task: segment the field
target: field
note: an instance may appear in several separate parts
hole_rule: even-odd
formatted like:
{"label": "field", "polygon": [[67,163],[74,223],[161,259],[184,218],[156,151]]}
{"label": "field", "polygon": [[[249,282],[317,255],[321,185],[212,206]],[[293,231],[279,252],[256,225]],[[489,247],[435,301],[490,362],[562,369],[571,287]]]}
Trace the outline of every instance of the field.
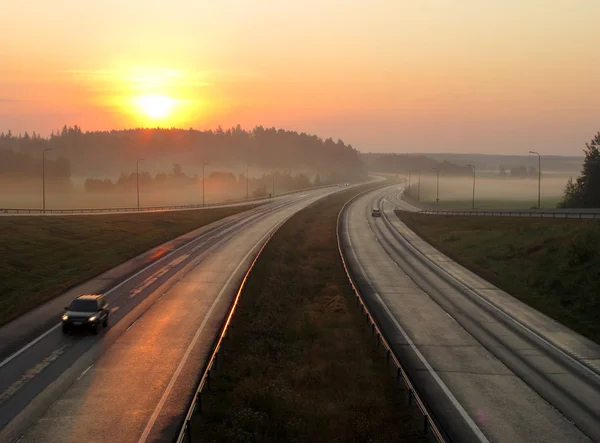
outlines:
{"label": "field", "polygon": [[248,209],[248,207],[211,208],[205,210],[113,215],[50,217],[0,217],[0,314],[0,325],[4,324],[45,301],[62,293],[69,288],[85,281],[153,247],[217,220]]}
{"label": "field", "polygon": [[221,362],[211,384],[211,389],[202,396],[203,414],[197,416],[192,425],[195,441],[260,442],[291,441],[426,441],[421,432],[422,419],[406,403],[406,391],[397,385],[383,358],[377,351],[356,305],[337,250],[336,235],[336,219],[342,205],[356,190],[351,190],[329,198],[294,216],[276,234],[257,263],[243,292],[226,341],[219,358]]}
{"label": "field", "polygon": [[510,218],[487,218],[451,216],[433,216],[397,211],[398,216],[416,233],[447,255],[497,286],[526,303],[600,344],[600,296],[597,291],[600,286],[600,227],[597,221]]}
{"label": "field", "polygon": [[[498,200],[491,199],[487,200],[475,200],[475,210],[485,210],[506,209],[531,209],[537,207],[537,201],[521,200]],[[434,200],[427,200],[420,202],[420,206],[429,209],[452,210],[468,210],[472,209],[472,200],[441,200],[438,206]],[[542,208],[555,208],[561,197],[557,197],[542,199],[541,204]]]}
{"label": "field", "polygon": [[[475,201],[475,209],[483,210],[500,209],[529,209],[537,206],[538,192],[538,179],[480,177],[476,180]],[[420,188],[417,179],[413,175],[410,188],[406,193],[416,200],[419,194],[422,206],[432,209],[440,209],[455,210],[472,209],[472,191],[473,181],[471,177],[448,177],[440,176],[439,185],[439,206],[435,204],[438,195],[436,176],[422,174]],[[550,175],[543,178],[541,184],[541,207],[547,209],[556,208],[557,203],[562,199],[563,193],[568,177],[556,175]]]}

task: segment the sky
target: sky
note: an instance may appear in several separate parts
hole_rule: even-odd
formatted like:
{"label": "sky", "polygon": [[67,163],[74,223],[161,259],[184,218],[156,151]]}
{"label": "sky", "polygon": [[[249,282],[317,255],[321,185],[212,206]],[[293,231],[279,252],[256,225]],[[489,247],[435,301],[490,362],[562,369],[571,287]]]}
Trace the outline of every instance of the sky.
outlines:
{"label": "sky", "polygon": [[158,126],[204,129],[235,126],[273,126],[341,139],[363,152],[435,152],[527,154],[530,148],[548,154],[580,155],[586,144],[600,128],[600,0],[314,0],[292,1],[260,0],[105,0],[101,2],[76,0],[3,0],[0,4],[0,131],[35,131],[45,136],[65,125],[79,125],[84,131]]}

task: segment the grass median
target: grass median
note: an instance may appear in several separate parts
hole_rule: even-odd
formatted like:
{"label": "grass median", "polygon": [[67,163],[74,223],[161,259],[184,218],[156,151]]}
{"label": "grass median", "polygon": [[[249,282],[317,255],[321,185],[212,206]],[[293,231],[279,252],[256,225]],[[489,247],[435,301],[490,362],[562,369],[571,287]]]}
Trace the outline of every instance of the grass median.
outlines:
{"label": "grass median", "polygon": [[220,354],[220,365],[211,383],[211,389],[202,394],[203,413],[195,417],[192,427],[193,441],[262,442],[290,441],[426,441],[421,432],[422,420],[406,403],[406,392],[396,385],[384,358],[378,352],[355,302],[337,250],[336,220],[343,203],[358,191],[352,190],[330,197],[295,215],[278,231],[263,252],[250,276],[233,319],[229,335]]}
{"label": "grass median", "polygon": [[119,264],[167,241],[215,221],[246,210],[252,206],[240,206],[184,211],[113,215],[49,217],[0,217],[0,318],[0,326],[44,302],[62,293],[69,288],[86,281]]}
{"label": "grass median", "polygon": [[597,291],[600,286],[600,226],[596,220],[534,219],[511,217],[434,216],[397,211],[398,215],[406,225],[425,240],[453,259],[500,288],[565,325],[600,344],[600,296]]}

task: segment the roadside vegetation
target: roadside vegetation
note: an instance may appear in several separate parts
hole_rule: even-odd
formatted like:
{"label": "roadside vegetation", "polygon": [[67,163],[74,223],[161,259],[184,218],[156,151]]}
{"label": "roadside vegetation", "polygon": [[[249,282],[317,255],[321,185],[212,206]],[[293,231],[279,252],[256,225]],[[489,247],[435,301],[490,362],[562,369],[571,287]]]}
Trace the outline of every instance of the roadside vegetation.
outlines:
{"label": "roadside vegetation", "polygon": [[239,206],[199,210],[134,214],[55,217],[28,217],[14,216],[0,217],[0,326],[44,302],[61,294],[71,287],[86,281],[152,248],[195,229],[231,215],[247,210],[251,206]]}
{"label": "roadside vegetation", "polygon": [[442,252],[500,288],[565,325],[600,344],[600,296],[597,291],[600,286],[600,226],[596,220],[530,219],[512,217],[502,218],[447,216],[435,216],[397,211],[398,216],[411,229]]}
{"label": "roadside vegetation", "polygon": [[421,431],[422,420],[406,403],[406,392],[396,384],[384,358],[378,353],[357,307],[337,250],[336,229],[337,216],[344,202],[359,191],[349,190],[328,198],[292,217],[275,235],[265,249],[250,276],[233,319],[228,337],[219,355],[220,365],[211,381],[211,389],[204,392],[202,398],[203,414],[197,415],[192,425],[194,441],[260,442],[335,441],[426,441]]}
{"label": "roadside vegetation", "polygon": [[[521,210],[533,209],[537,207],[537,201],[533,202],[529,200],[521,200],[483,199],[475,201],[475,210],[484,211],[512,209]],[[440,200],[439,205],[435,203],[435,198],[418,202],[415,198],[406,197],[406,199],[415,205],[426,209],[437,210],[472,210],[472,199]],[[541,199],[541,204],[542,208],[555,208],[560,201],[560,196],[555,196]]]}

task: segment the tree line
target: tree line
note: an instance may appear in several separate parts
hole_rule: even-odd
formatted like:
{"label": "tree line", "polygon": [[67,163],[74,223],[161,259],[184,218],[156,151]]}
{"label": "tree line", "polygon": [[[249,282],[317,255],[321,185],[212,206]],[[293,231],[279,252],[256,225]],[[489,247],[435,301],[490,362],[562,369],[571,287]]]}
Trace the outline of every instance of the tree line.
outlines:
{"label": "tree line", "polygon": [[66,126],[45,138],[35,133],[14,135],[10,132],[0,134],[0,149],[6,149],[39,158],[44,148],[53,148],[54,154],[68,159],[73,173],[78,176],[118,176],[128,164],[133,169],[137,158],[141,157],[180,163],[199,169],[205,161],[224,167],[233,167],[251,164],[259,168],[289,168],[311,170],[332,181],[356,180],[366,178],[366,169],[355,149],[341,140],[323,139],[315,135],[280,129],[258,126],[251,130],[244,130],[239,125],[233,128],[200,131],[192,129],[158,128],[84,132],[78,125],[71,127]]}
{"label": "tree line", "polygon": [[457,165],[446,160],[439,162],[423,155],[388,153],[361,153],[360,158],[363,162],[369,171],[394,174],[401,174],[416,173],[420,171],[423,173],[431,173],[432,169],[436,168],[443,174],[447,176],[472,174],[472,169],[468,166],[463,166]]}

